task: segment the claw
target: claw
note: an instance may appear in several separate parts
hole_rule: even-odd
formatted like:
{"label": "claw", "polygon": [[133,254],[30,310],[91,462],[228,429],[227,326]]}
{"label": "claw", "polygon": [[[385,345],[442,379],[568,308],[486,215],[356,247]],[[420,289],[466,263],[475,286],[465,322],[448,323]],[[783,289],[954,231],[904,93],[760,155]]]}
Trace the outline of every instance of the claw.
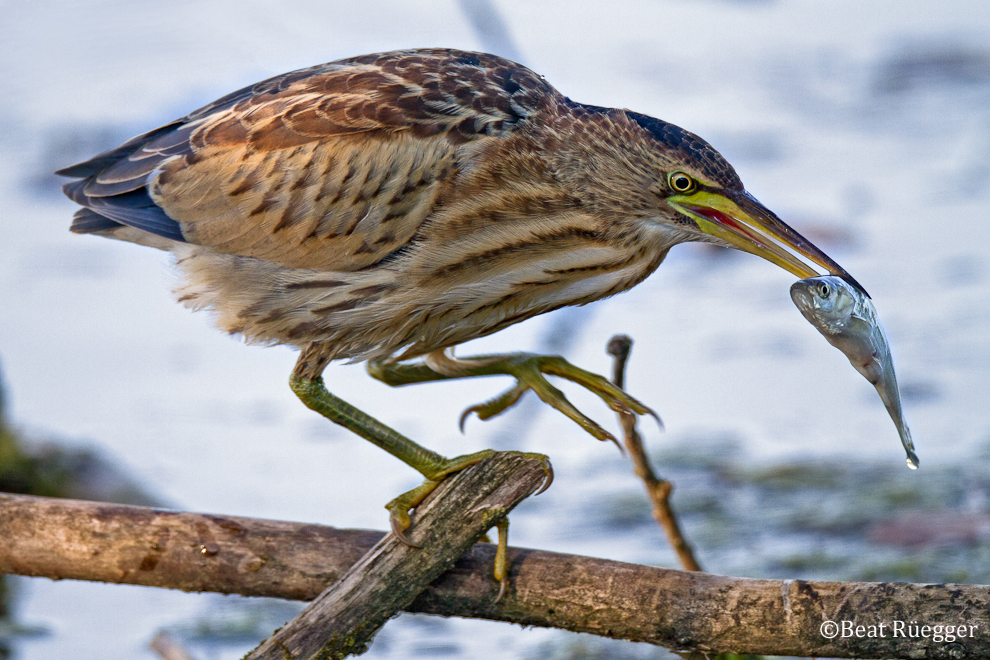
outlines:
{"label": "claw", "polygon": [[552,465],[548,457],[544,456],[542,460],[545,474],[545,479],[543,484],[539,490],[533,495],[538,495],[546,491],[552,483],[554,479],[554,473]]}
{"label": "claw", "polygon": [[615,436],[610,433],[606,432],[606,437],[601,441],[609,440],[613,442],[616,446],[622,455],[625,456],[625,450],[616,438]]}
{"label": "claw", "polygon": [[617,397],[609,399],[608,404],[611,409],[618,413],[623,413],[643,415],[648,415],[654,418],[660,430],[664,430],[664,423],[658,414],[651,408],[629,396],[626,394],[627,400]]}
{"label": "claw", "polygon": [[471,413],[475,413],[485,404],[475,404],[477,405],[470,406],[463,411],[459,419],[458,426],[461,433],[464,434],[465,432],[465,424],[466,420],[470,415]]}
{"label": "claw", "polygon": [[508,581],[508,577],[506,576],[500,580],[500,586],[498,594],[492,603],[494,604],[499,602],[507,591]]}
{"label": "claw", "polygon": [[[638,410],[634,408],[626,406],[625,411],[630,413],[643,415],[644,414],[651,416],[657,424],[660,431],[665,431],[665,426],[659,415],[651,408],[629,397],[631,401],[639,404],[640,409]],[[616,412],[624,412],[622,411],[616,410]]]}
{"label": "claw", "polygon": [[422,549],[422,546],[412,542],[405,534],[405,529],[408,529],[409,524],[403,525],[403,524],[396,515],[390,517],[391,530],[394,536],[401,542],[408,547],[416,549]]}
{"label": "claw", "polygon": [[400,495],[387,504],[385,508],[389,511],[391,529],[396,538],[406,546],[418,549],[423,547],[408,539],[404,532],[412,526],[412,521],[409,512],[421,503],[429,493],[435,489],[439,482],[434,480],[428,480],[419,486]]}
{"label": "claw", "polygon": [[665,426],[659,415],[652,409],[644,405],[640,404],[640,409],[636,409],[627,405],[620,400],[616,399],[614,403],[609,402],[609,407],[614,411],[620,414],[641,415],[645,414],[650,416],[656,421],[658,428],[661,432],[665,431]]}
{"label": "claw", "polygon": [[651,409],[648,409],[648,414],[654,418],[657,424],[659,429],[661,432],[665,431],[665,425],[663,421],[657,413]]}

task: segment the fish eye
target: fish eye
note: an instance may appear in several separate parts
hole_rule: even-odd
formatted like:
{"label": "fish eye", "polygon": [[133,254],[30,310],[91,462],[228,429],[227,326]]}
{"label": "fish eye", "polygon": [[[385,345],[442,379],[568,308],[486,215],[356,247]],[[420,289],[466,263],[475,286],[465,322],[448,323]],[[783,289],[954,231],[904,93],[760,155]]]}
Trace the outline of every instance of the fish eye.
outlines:
{"label": "fish eye", "polygon": [[831,292],[831,290],[828,284],[824,282],[820,282],[818,286],[818,292],[821,298],[828,298]]}
{"label": "fish eye", "polygon": [[680,193],[687,193],[691,191],[696,187],[696,183],[694,179],[688,175],[680,171],[676,171],[668,174],[668,184],[673,191]]}

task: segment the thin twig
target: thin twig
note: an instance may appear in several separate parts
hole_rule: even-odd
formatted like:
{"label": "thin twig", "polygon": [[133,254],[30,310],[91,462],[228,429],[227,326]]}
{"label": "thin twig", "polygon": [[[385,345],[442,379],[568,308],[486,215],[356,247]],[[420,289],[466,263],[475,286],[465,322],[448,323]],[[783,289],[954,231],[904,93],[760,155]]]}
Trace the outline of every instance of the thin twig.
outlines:
{"label": "thin twig", "polygon": [[[499,587],[492,577],[494,545],[479,542],[405,609],[435,615],[491,619],[527,626],[551,627],[705,653],[731,652],[769,655],[859,658],[990,658],[990,586],[746,579],[630,564],[601,559],[522,549],[510,549],[510,589],[502,601],[494,602]],[[308,600],[315,598],[386,535],[382,532],[338,529],[319,525],[170,511],[113,504],[0,494],[0,573],[157,586],[177,589]],[[826,620],[848,627],[884,625],[882,636],[839,635],[831,639]],[[921,626],[942,626],[943,642],[921,635]],[[951,643],[943,626],[954,626]],[[902,625],[902,634],[893,635],[893,625]]]}
{"label": "thin twig", "polygon": [[149,648],[162,660],[195,660],[193,656],[176,640],[167,631],[159,631],[149,644]]}
{"label": "thin twig", "polygon": [[[642,443],[642,439],[636,428],[636,415],[630,412],[619,412],[618,416],[624,432],[624,443],[634,466],[634,473],[643,480],[649,498],[652,504],[652,515],[664,530],[684,569],[690,571],[702,571],[701,567],[694,556],[693,549],[683,536],[676,516],[669,502],[669,498],[674,486],[670,481],[658,478],[651,466]],[[632,339],[625,335],[616,335],[609,340],[606,351],[613,356],[613,383],[620,388],[624,387],[625,367],[631,351]]]}

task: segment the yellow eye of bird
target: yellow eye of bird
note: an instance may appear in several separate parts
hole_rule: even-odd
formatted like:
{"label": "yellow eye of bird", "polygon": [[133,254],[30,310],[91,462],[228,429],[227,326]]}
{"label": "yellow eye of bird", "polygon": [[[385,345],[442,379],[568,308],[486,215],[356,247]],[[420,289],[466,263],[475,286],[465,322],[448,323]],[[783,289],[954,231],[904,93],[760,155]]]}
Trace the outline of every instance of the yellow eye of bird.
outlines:
{"label": "yellow eye of bird", "polygon": [[696,185],[695,180],[683,172],[677,171],[678,172],[673,172],[668,175],[668,184],[673,191],[680,193],[686,193],[694,189]]}

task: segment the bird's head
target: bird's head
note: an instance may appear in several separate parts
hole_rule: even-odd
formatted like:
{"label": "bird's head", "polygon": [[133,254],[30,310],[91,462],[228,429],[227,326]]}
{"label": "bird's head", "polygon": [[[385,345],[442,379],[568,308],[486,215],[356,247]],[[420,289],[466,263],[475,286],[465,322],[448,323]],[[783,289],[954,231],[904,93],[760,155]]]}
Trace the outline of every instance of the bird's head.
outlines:
{"label": "bird's head", "polygon": [[697,136],[674,125],[641,114],[625,111],[626,116],[648,132],[652,142],[653,165],[649,189],[651,194],[660,203],[660,222],[674,223],[687,240],[701,241],[733,248],[760,256],[802,279],[819,275],[812,265],[817,265],[833,275],[840,276],[865,294],[865,290],[840,266],[820,249],[789,226],[747,192],[732,166],[709,144]]}

